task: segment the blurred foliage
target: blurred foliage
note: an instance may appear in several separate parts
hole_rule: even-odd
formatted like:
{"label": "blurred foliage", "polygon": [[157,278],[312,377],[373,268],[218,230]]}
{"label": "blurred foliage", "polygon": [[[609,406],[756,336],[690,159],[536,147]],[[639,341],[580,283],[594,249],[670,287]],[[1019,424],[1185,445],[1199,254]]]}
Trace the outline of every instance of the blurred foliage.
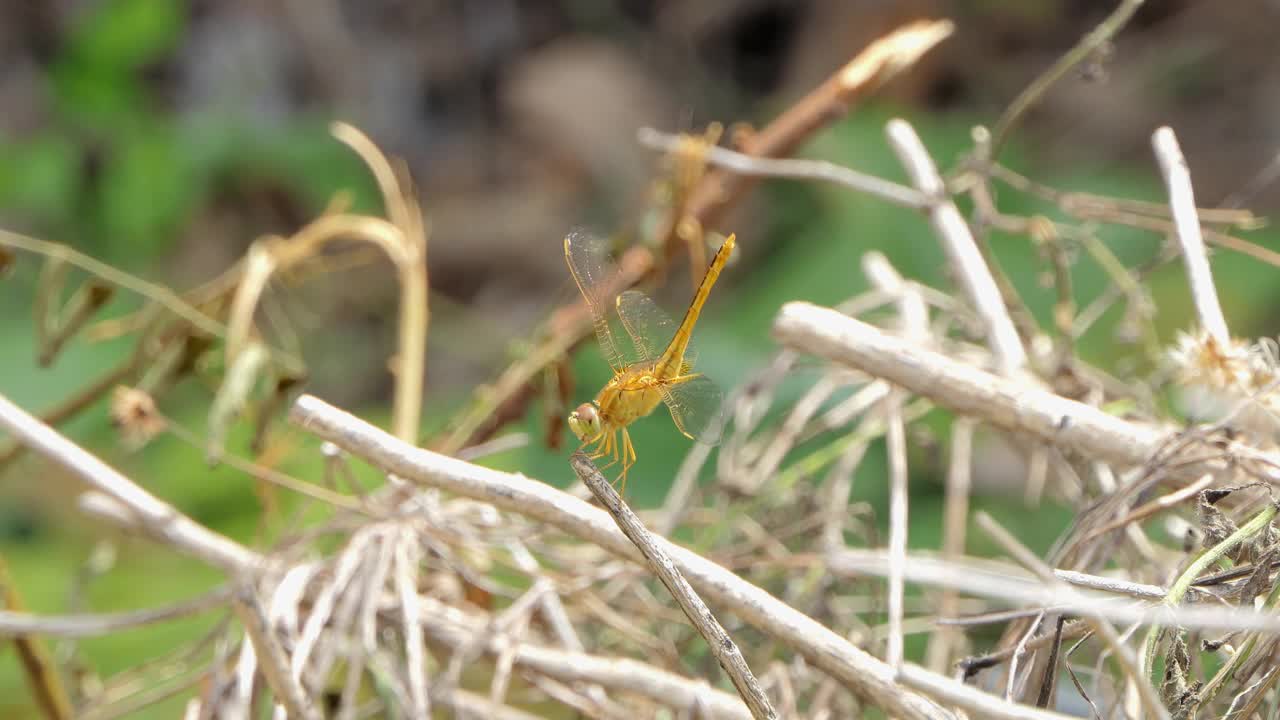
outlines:
{"label": "blurred foliage", "polygon": [[[0,141],[0,209],[39,236],[68,242],[104,260],[134,269],[151,267],[171,250],[179,233],[224,185],[265,181],[286,187],[314,213],[338,190],[352,191],[357,209],[377,206],[373,186],[357,159],[330,137],[321,117],[265,128],[238,117],[182,117],[165,108],[148,87],[146,71],[181,41],[186,13],[179,2],[112,0],[96,4],[60,49],[50,80],[54,117],[34,136]],[[859,259],[869,248],[883,251],[904,275],[936,287],[949,287],[942,256],[924,217],[836,187],[769,182],[749,200],[774,207],[770,229],[746,233],[767,246],[753,267],[728,272],[699,326],[700,367],[729,388],[770,355],[769,325],[781,302],[798,298],[831,305],[866,289]],[[241,540],[256,539],[264,494],[252,479],[224,467],[208,468],[201,449],[164,437],[138,455],[122,455],[101,407],[67,428],[72,435],[202,522]],[[58,498],[41,503],[33,486],[38,464],[29,461],[6,475],[4,490],[10,498],[0,519],[0,545],[33,611],[65,612],[71,580],[99,533]],[[35,411],[52,403],[79,381],[122,357],[121,343],[76,344],[49,370],[36,370],[28,312],[0,315],[0,391]],[[217,583],[216,572],[138,540],[123,540],[117,567],[93,584],[88,600],[96,611],[140,608],[189,597]],[[1239,333],[1276,334],[1274,268],[1230,252],[1215,257],[1225,311]],[[811,143],[805,153],[893,179],[904,175],[882,136],[889,109],[864,109]],[[183,638],[195,638],[216,619],[206,616],[80,643],[94,667],[107,674],[132,667]],[[653,420],[631,430],[640,456],[628,490],[639,506],[653,505],[661,499],[687,447],[670,423]],[[1048,326],[1054,291],[1040,280],[1048,266],[1027,239],[995,235],[991,244],[1037,318]],[[1163,194],[1150,167],[1106,176],[1088,168],[1054,168],[1052,181],[1064,188],[1158,200]],[[1071,517],[1026,513],[1019,499],[980,497],[975,500],[1037,551],[1045,550]],[[918,469],[913,480],[910,545],[930,549],[940,544],[941,479]],[[567,451],[552,452],[535,443],[485,461],[558,484],[568,484]],[[943,167],[968,148],[972,117],[919,118],[907,112]],[[1190,311],[1181,267],[1169,266],[1152,278],[1163,339],[1186,324]],[[1082,355],[1106,367],[1122,361],[1126,350],[1111,337],[1119,311],[1113,310],[1082,342]],[[1100,237],[1130,265],[1156,252],[1162,239],[1149,233],[1106,227]],[[13,652],[0,657],[0,716],[17,717],[30,711]],[[878,447],[860,467],[854,495],[877,509],[885,508],[884,456]],[[607,380],[607,366],[593,347],[574,358],[578,396],[586,396]],[[36,265],[26,261],[0,291],[5,307],[28,307]],[[186,389],[184,402],[165,410],[196,431],[202,426],[209,388]],[[1086,258],[1078,263],[1074,289],[1082,303],[1097,294],[1108,281]],[[304,478],[319,473],[318,455],[308,440],[283,468]],[[1022,213],[1051,211],[1006,191],[998,197],[1004,210]],[[535,405],[520,429],[541,438],[543,409]],[[440,426],[454,409],[447,403],[429,407],[426,423]],[[1014,168],[1030,164],[1013,146],[1004,159]],[[178,704],[153,707],[144,717],[173,716]],[[993,551],[974,531],[974,551]],[[1273,235],[1255,233],[1252,239],[1274,246]],[[228,446],[245,448],[247,429]],[[286,513],[293,498],[276,491]],[[364,413],[380,420],[385,408]]]}
{"label": "blurred foliage", "polygon": [[21,139],[0,141],[0,208],[24,220],[42,236],[70,242],[104,260],[127,267],[144,266],[164,254],[189,216],[217,191],[221,182],[233,178],[238,185],[265,180],[284,184],[313,211],[323,206],[336,189],[350,190],[356,210],[376,207],[374,188],[359,161],[330,137],[323,118],[300,118],[292,125],[262,127],[240,117],[182,117],[165,108],[148,86],[146,70],[170,52],[183,33],[184,3],[146,0],[113,0],[99,4],[70,34],[53,66],[49,86],[54,116],[38,133]]}

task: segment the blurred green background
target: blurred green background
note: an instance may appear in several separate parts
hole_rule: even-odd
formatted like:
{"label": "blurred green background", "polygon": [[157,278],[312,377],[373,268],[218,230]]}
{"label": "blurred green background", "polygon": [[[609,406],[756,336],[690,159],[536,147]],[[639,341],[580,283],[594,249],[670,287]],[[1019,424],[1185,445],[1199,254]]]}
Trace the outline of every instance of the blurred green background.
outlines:
{"label": "blurred green background", "polygon": [[[380,209],[365,168],[326,131],[333,118],[352,122],[409,165],[433,228],[428,252],[433,294],[424,425],[440,429],[469,396],[510,361],[533,325],[573,292],[559,252],[563,232],[584,223],[606,232],[640,216],[656,160],[633,142],[637,126],[695,130],[711,120],[763,122],[830,73],[874,36],[915,16],[955,18],[957,35],[868,107],[861,107],[808,144],[803,153],[902,181],[882,128],[889,117],[908,117],[944,169],[968,150],[971,126],[991,123],[1017,91],[1111,8],[1109,2],[869,3],[724,1],[702,11],[664,2],[206,2],[105,0],[67,3],[0,3],[0,226],[69,245],[153,281],[184,289],[217,275],[262,234],[296,231],[338,192],[349,192],[357,209]],[[1173,2],[1143,12],[1093,76],[1078,72],[1050,95],[1002,157],[1011,167],[1057,187],[1159,201],[1163,195],[1146,140],[1159,123],[1174,126],[1189,158],[1202,205],[1214,205],[1247,185],[1276,151],[1275,110],[1255,97],[1280,71],[1265,62],[1264,42],[1234,8],[1208,16],[1193,3]],[[879,249],[908,277],[949,290],[941,255],[924,218],[836,188],[771,182],[756,190],[719,229],[738,232],[744,256],[723,278],[699,327],[700,367],[730,389],[771,355],[768,327],[780,303],[796,298],[830,305],[864,290],[860,256]],[[309,390],[385,423],[391,387],[384,365],[394,343],[395,287],[387,265],[345,270],[342,282],[302,287],[281,305],[279,332],[295,337],[311,370]],[[30,609],[67,613],[75,576],[103,531],[74,512],[75,485],[28,456],[0,474],[0,548]],[[257,540],[262,504],[251,479],[224,467],[209,469],[200,450],[166,435],[136,454],[122,450],[100,404],[63,430],[198,520],[247,543]],[[0,285],[0,392],[34,412],[50,406],[124,355],[128,343],[75,341],[48,370],[37,368],[30,310],[40,263],[26,254]],[[89,585],[80,610],[126,610],[187,598],[218,583],[216,572],[139,540],[119,538],[117,563]],[[1221,251],[1213,259],[1223,303],[1237,335],[1276,335],[1276,267]],[[206,616],[79,643],[95,671],[105,676],[137,665],[212,626]],[[628,491],[640,506],[658,503],[687,446],[667,422],[652,420],[633,429],[641,462],[632,472]],[[1043,326],[1051,327],[1049,265],[1027,238],[995,235],[991,247]],[[1066,508],[1027,512],[1019,492],[981,491],[976,501],[1042,551],[1070,520]],[[568,453],[542,447],[544,415],[537,402],[521,424],[531,444],[485,461],[565,485]],[[914,459],[911,546],[937,548],[941,494],[938,459],[921,450]],[[1190,323],[1182,270],[1173,264],[1152,277],[1162,342]],[[1082,357],[1108,369],[1145,361],[1137,348],[1115,341],[1116,306],[1081,344]],[[215,386],[195,379],[166,398],[163,410],[199,433]],[[1127,265],[1137,265],[1159,251],[1163,237],[1121,228],[1102,228],[1098,235]],[[31,714],[12,647],[0,650],[0,716]],[[885,505],[882,452],[876,448],[859,472],[854,494],[880,511]],[[590,347],[575,357],[576,401],[585,400],[608,376],[600,356]],[[1082,307],[1108,285],[1105,276],[1086,257],[1075,264],[1075,295]],[[1052,210],[1006,189],[997,198],[1010,214]],[[306,439],[288,470],[315,477],[314,443]],[[1278,199],[1270,186],[1248,200],[1264,214]],[[683,281],[658,296],[678,313]],[[245,453],[249,429],[238,427],[228,447]],[[105,315],[136,309],[137,298],[120,297]],[[1249,233],[1261,246],[1280,247],[1274,231]],[[173,716],[172,703],[147,716]],[[975,534],[971,550],[989,551]]]}

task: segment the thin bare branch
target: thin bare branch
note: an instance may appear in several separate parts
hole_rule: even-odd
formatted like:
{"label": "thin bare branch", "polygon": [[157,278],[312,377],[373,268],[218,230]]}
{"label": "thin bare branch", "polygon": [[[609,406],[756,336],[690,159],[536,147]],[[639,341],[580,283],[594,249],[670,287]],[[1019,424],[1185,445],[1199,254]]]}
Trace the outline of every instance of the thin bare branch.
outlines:
{"label": "thin bare branch", "polygon": [[92,637],[104,635],[120,630],[149,625],[205,612],[225,606],[231,590],[224,586],[187,601],[164,607],[129,612],[73,615],[40,615],[9,610],[0,611],[0,636],[13,636],[31,634],[71,637]]}
{"label": "thin bare branch", "polygon": [[1228,347],[1231,339],[1214,284],[1195,203],[1189,169],[1172,128],[1160,127],[1153,135],[1153,146],[1164,177],[1174,220],[1192,295],[1201,326],[1222,349]]}
{"label": "thin bare branch", "polygon": [[0,395],[0,425],[28,447],[71,472],[85,482],[124,506],[135,517],[140,529],[176,549],[199,558],[212,565],[227,571],[244,571],[263,562],[260,555],[195,522],[172,506],[160,500],[97,458]]}
{"label": "thin bare branch", "polygon": [[771,702],[747,664],[736,644],[702,600],[685,579],[670,557],[655,541],[655,536],[650,533],[585,454],[577,451],[570,460],[575,472],[607,510],[623,533],[640,551],[650,568],[672,595],[689,620],[706,641],[712,653],[725,671],[756,719],[778,717]]}
{"label": "thin bare branch", "polygon": [[1012,431],[1028,433],[1045,442],[1122,466],[1132,466],[1144,462],[1168,436],[1160,429],[1120,419],[1095,408],[1013,380],[1007,380],[887,334],[877,328],[832,310],[799,301],[784,305],[774,323],[774,336],[787,346],[828,359],[888,380],[951,410]]}
{"label": "thin bare branch", "polygon": [[[917,189],[857,171],[851,168],[819,160],[759,157],[720,147],[705,148],[705,159],[710,164],[743,176],[767,178],[822,181],[840,185],[877,198],[894,205],[911,209],[924,209],[932,205],[932,199]],[[641,128],[637,134],[638,141],[647,148],[673,153],[681,147],[682,136],[663,133],[651,128]]]}
{"label": "thin bare branch", "polygon": [[994,278],[979,249],[967,222],[947,194],[945,183],[919,137],[907,122],[896,118],[887,125],[887,135],[891,145],[918,189],[933,199],[929,214],[933,226],[969,300],[982,320],[987,332],[987,341],[996,357],[1000,372],[1007,375],[1021,370],[1027,362],[1026,352]]}
{"label": "thin bare branch", "polygon": [[288,672],[288,660],[282,647],[275,637],[261,606],[252,590],[246,587],[232,595],[232,606],[255,650],[259,665],[278,702],[284,705],[290,718],[305,720],[321,720],[322,715],[309,700],[300,684],[295,681]]}

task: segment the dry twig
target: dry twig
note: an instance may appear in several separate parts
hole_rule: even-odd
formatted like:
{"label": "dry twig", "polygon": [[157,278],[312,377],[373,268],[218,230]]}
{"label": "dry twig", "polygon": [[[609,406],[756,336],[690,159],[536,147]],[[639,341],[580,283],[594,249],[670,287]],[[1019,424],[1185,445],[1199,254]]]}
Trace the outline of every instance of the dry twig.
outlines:
{"label": "dry twig", "polygon": [[776,718],[777,714],[735,643],[685,579],[667,554],[655,543],[654,538],[585,454],[577,451],[571,459],[574,471],[600,501],[626,536],[640,551],[650,568],[672,595],[686,616],[706,641],[712,653],[728,675],[755,718]]}

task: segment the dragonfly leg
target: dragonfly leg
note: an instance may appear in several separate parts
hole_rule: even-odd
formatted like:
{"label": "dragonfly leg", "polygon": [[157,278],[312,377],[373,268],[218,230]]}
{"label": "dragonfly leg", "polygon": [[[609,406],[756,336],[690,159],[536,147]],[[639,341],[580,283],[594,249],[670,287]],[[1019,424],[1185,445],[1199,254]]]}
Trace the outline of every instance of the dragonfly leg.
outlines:
{"label": "dragonfly leg", "polygon": [[594,460],[604,456],[607,452],[604,448],[606,436],[602,435],[591,440],[585,441],[579,449],[587,452],[587,457]]}
{"label": "dragonfly leg", "polygon": [[628,432],[626,428],[622,428],[621,433],[622,438],[619,449],[623,468],[617,482],[619,490],[619,494],[625,496],[625,491],[627,474],[630,468],[635,462],[637,458],[633,445]]}
{"label": "dragonfly leg", "polygon": [[603,438],[596,453],[591,456],[594,459],[606,457],[612,457],[611,461],[605,465],[598,468],[602,472],[607,469],[618,463],[620,459],[619,450],[616,433],[610,433]]}

